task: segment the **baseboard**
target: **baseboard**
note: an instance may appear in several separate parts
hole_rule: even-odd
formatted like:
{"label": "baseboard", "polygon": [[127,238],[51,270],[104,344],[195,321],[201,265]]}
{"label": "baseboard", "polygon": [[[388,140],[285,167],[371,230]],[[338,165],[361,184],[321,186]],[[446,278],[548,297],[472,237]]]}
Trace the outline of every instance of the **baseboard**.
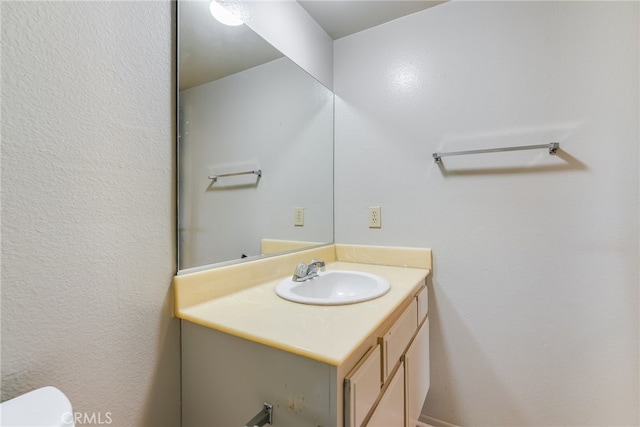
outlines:
{"label": "baseboard", "polygon": [[429,416],[424,414],[421,414],[418,422],[417,427],[459,427],[455,425]]}

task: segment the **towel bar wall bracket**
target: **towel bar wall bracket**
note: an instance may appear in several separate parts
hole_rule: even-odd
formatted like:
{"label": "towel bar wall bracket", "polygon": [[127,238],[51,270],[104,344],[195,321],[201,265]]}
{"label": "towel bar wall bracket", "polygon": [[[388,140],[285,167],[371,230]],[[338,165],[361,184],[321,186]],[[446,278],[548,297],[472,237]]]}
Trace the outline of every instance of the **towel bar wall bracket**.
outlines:
{"label": "towel bar wall bracket", "polygon": [[452,152],[437,152],[433,153],[433,158],[436,163],[440,163],[442,157],[448,156],[461,155],[474,154],[489,153],[509,151],[515,151],[537,149],[548,149],[550,155],[555,155],[560,147],[559,142],[552,142],[548,144],[545,144],[522,146],[507,147],[488,149],[471,150]]}

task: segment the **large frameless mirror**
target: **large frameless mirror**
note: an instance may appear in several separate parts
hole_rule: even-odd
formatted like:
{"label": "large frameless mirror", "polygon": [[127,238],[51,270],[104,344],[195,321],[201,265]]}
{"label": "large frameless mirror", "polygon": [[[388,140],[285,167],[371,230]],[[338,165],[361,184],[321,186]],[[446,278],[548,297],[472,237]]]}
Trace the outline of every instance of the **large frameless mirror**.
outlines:
{"label": "large frameless mirror", "polygon": [[333,93],[245,25],[227,26],[215,20],[209,10],[210,1],[178,1],[178,269],[183,270],[225,264],[332,242],[333,238]]}

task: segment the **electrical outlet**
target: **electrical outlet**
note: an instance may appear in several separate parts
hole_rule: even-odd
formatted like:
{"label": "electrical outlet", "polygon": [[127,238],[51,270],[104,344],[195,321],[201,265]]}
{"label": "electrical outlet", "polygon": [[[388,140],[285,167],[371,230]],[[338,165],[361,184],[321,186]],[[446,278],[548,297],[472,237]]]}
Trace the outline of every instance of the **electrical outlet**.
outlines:
{"label": "electrical outlet", "polygon": [[379,206],[370,206],[369,209],[369,228],[381,228],[381,207]]}
{"label": "electrical outlet", "polygon": [[302,207],[298,207],[294,208],[294,226],[304,226],[304,208]]}

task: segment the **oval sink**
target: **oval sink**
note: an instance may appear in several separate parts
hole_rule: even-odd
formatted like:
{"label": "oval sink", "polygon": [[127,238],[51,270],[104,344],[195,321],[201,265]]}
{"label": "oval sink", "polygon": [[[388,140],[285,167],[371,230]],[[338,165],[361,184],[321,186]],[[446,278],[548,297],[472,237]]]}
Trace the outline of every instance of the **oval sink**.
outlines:
{"label": "oval sink", "polygon": [[387,293],[390,288],[389,282],[382,277],[367,273],[341,270],[331,270],[319,273],[317,277],[301,282],[294,281],[290,278],[281,281],[277,286],[275,292],[282,298],[295,302],[316,305],[340,305],[366,301],[377,298]]}

